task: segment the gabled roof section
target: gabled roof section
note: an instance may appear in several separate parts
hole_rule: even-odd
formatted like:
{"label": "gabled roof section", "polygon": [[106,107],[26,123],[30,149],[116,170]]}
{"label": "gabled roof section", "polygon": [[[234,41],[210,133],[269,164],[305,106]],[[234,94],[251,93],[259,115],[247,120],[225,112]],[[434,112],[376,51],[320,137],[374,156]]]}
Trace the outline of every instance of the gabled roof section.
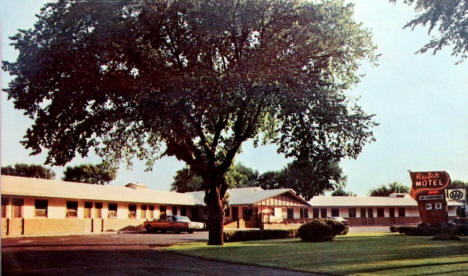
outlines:
{"label": "gabled roof section", "polygon": [[[286,188],[279,189],[265,190],[260,187],[246,187],[248,188],[243,188],[229,189],[228,192],[230,196],[229,203],[231,205],[253,205],[263,200],[280,195],[287,193],[292,195],[292,196],[305,204],[309,206],[309,203],[296,194],[294,190]],[[201,192],[189,192],[200,200],[203,201],[205,193],[200,191]]]}
{"label": "gabled roof section", "polygon": [[204,205],[203,200],[201,201],[189,194],[180,193],[148,189],[135,189],[127,187],[118,187],[107,185],[99,185],[83,183],[69,182],[58,180],[52,180],[2,175],[1,178],[1,193],[5,195],[30,196],[49,198],[55,198],[78,199],[102,201],[132,202],[139,203],[169,204],[174,205]]}

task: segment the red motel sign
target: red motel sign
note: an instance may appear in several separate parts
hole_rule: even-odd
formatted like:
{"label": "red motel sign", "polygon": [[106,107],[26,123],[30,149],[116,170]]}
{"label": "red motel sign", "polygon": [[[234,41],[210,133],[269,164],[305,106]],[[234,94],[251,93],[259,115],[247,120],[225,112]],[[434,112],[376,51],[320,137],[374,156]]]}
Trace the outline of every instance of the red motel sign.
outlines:
{"label": "red motel sign", "polygon": [[419,210],[423,223],[432,224],[447,224],[448,222],[447,204],[445,194],[445,189],[451,182],[449,174],[444,171],[432,171],[428,172],[410,172],[412,183],[410,194],[418,203]]}

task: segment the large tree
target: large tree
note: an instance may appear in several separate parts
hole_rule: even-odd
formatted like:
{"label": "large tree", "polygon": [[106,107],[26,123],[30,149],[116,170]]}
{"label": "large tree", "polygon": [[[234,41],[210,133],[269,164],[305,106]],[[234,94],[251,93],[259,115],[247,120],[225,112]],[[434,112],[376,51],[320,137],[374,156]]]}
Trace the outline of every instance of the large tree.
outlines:
{"label": "large tree", "polygon": [[313,1],[287,0],[177,0],[61,1],[44,5],[33,29],[21,30],[11,38],[20,55],[15,62],[4,62],[3,69],[15,77],[5,90],[16,106],[34,120],[22,143],[35,154],[48,150],[47,164],[62,165],[73,159],[77,153],[85,157],[92,148],[106,160],[116,162],[125,159],[129,162],[135,157],[146,161],[150,169],[155,160],[164,156],[174,156],[185,163],[203,179],[208,213],[209,244],[223,244],[223,199],[228,188],[225,176],[242,144],[249,139],[278,145],[278,151],[288,157],[304,160],[338,160],[344,157],[356,158],[365,144],[373,140],[372,129],[376,123],[344,92],[359,81],[358,67],[363,60],[375,62],[376,56],[370,33],[353,20],[352,5],[339,0]]}
{"label": "large tree", "polygon": [[326,191],[331,191],[344,187],[346,181],[346,177],[339,166],[338,162],[332,162],[328,161],[316,160],[313,162],[301,160],[296,160],[289,164],[283,170],[274,172],[267,172],[259,176],[258,182],[263,189],[289,188],[293,189],[301,196],[308,200],[314,196],[322,194]]}
{"label": "large tree", "polygon": [[1,175],[9,175],[27,177],[37,178],[50,179],[55,179],[55,173],[49,168],[42,166],[43,165],[31,164],[18,163],[13,166],[9,166],[1,167]]}
{"label": "large tree", "polygon": [[97,165],[89,164],[82,164],[77,166],[69,167],[65,168],[63,180],[67,181],[78,182],[103,185],[108,183],[116,178],[117,174],[117,168],[105,163],[102,163]]}
{"label": "large tree", "polygon": [[410,187],[395,181],[386,185],[382,185],[376,188],[374,188],[369,191],[369,195],[372,196],[388,196],[392,193],[407,193],[410,191]]}
{"label": "large tree", "polygon": [[[468,57],[468,0],[403,0],[403,2],[409,5],[414,5],[415,9],[418,13],[416,17],[407,23],[404,27],[413,29],[419,25],[428,26],[428,33],[433,34],[430,41],[417,52],[423,53],[432,50],[434,54],[446,46],[452,46],[452,55],[460,58],[459,63]],[[397,0],[389,0],[392,2],[397,2]]]}

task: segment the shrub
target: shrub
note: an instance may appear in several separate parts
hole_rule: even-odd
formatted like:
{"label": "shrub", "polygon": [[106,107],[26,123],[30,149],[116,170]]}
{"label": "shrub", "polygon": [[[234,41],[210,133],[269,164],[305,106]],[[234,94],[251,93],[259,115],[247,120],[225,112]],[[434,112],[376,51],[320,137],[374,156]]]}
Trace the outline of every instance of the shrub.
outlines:
{"label": "shrub", "polygon": [[298,236],[297,230],[293,229],[289,230],[280,230],[272,229],[270,230],[230,230],[224,231],[223,236],[224,242],[246,241],[251,240],[279,239],[290,238],[294,238]]}
{"label": "shrub", "polygon": [[333,239],[336,235],[341,233],[347,230],[346,226],[340,222],[328,219],[321,219],[317,220],[314,220],[308,223],[302,225],[298,230],[300,238],[304,241],[311,242],[328,241]]}

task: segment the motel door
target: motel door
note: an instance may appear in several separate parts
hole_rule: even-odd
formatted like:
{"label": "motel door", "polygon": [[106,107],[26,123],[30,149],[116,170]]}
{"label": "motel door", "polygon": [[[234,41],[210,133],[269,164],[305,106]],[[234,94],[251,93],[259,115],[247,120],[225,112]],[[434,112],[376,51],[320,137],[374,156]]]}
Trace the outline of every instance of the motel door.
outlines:
{"label": "motel door", "polygon": [[393,208],[389,208],[389,215],[392,223],[394,224],[395,222],[395,209]]}
{"label": "motel door", "polygon": [[236,206],[234,207],[232,207],[232,218],[233,220],[237,220],[238,218],[238,207]]}

